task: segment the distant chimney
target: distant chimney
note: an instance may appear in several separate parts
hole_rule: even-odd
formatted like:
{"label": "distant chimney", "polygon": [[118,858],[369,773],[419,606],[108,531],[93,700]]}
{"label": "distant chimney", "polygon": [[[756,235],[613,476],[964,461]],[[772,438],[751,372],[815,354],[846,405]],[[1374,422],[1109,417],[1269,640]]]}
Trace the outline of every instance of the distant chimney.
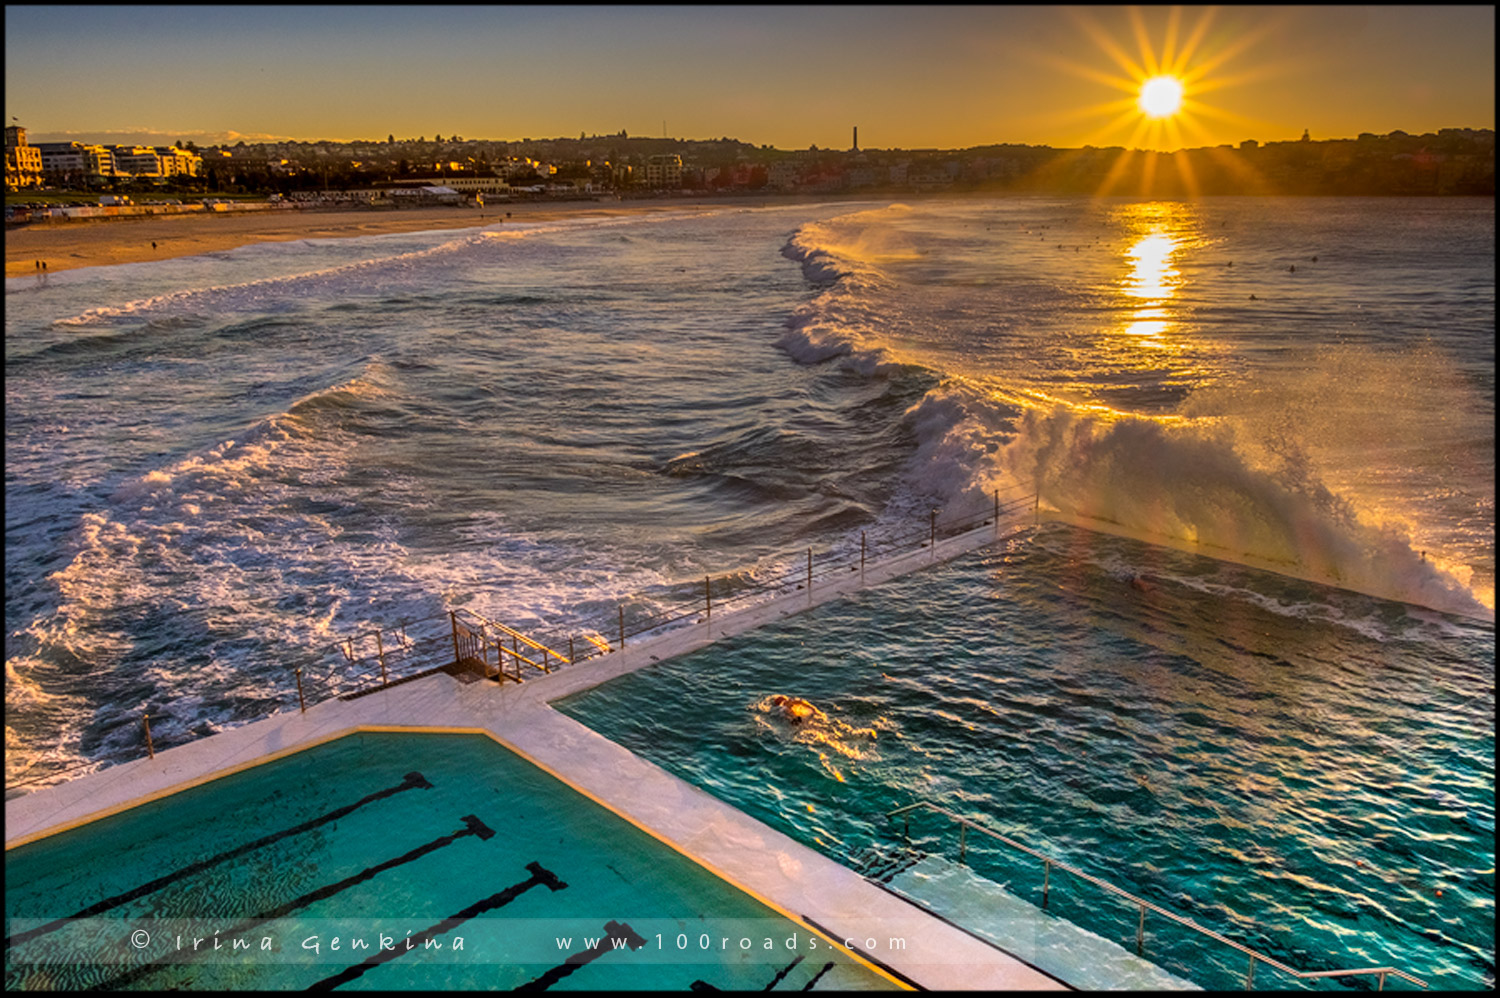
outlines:
{"label": "distant chimney", "polygon": [[857,126],[853,126],[853,151],[858,153],[858,130]]}

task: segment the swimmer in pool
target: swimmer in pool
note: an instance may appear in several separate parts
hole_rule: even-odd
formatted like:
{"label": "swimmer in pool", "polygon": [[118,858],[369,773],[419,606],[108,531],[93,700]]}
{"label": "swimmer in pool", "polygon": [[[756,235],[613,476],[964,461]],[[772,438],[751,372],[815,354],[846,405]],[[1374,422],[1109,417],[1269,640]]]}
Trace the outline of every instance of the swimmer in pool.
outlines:
{"label": "swimmer in pool", "polygon": [[785,718],[795,723],[799,723],[822,713],[809,702],[800,698],[790,697],[779,694],[773,694],[769,699],[770,704],[779,708]]}

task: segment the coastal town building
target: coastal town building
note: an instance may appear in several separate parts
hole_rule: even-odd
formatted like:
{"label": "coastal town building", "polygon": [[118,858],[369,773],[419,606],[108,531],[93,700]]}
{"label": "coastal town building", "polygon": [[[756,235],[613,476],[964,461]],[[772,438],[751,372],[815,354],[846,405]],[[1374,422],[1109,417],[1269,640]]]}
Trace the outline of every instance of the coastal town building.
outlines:
{"label": "coastal town building", "polygon": [[801,177],[801,165],[792,160],[781,160],[770,165],[768,169],[768,183],[770,187],[780,190],[788,190],[797,186]]}
{"label": "coastal town building", "polygon": [[161,162],[154,148],[142,146],[114,146],[113,151],[117,170],[121,173],[137,177],[157,177],[162,176]]}
{"label": "coastal town building", "polygon": [[478,193],[501,196],[509,195],[512,191],[511,185],[504,178],[497,176],[469,175],[467,176],[447,176],[422,178],[415,181],[403,182],[402,186],[408,186],[412,183],[428,186],[443,186],[458,192],[471,195]]}
{"label": "coastal town building", "polygon": [[675,189],[681,187],[682,179],[683,165],[681,156],[676,154],[652,155],[648,160],[645,173],[647,187],[654,189]]}
{"label": "coastal town building", "polygon": [[195,153],[173,147],[156,147],[154,150],[157,154],[162,176],[166,177],[189,176],[197,176],[201,173],[202,159]]}
{"label": "coastal town building", "polygon": [[51,143],[38,143],[36,147],[40,152],[44,173],[49,180],[86,182],[110,178],[118,176],[112,151],[107,146],[72,142],[55,142]]}
{"label": "coastal town building", "polygon": [[44,173],[40,148],[28,144],[24,127],[13,125],[5,129],[5,177],[8,190],[17,190],[41,185]]}
{"label": "coastal town building", "polygon": [[113,151],[116,171],[121,174],[149,178],[168,178],[180,176],[197,176],[202,166],[201,156],[172,147],[114,146]]}
{"label": "coastal town building", "polygon": [[1489,129],[1445,129],[1421,135],[1397,131],[1339,139],[1248,140],[1214,150],[1192,149],[1150,155],[1117,147],[1066,149],[1003,143],[960,150],[777,149],[730,139],[663,139],[615,134],[500,142],[457,138],[343,142],[240,142],[203,148],[54,142],[30,144],[19,124],[7,130],[7,186],[12,190],[49,186],[174,188],[287,195],[298,190],[377,190],[396,185],[449,186],[465,195],[504,196],[508,190],[553,198],[629,191],[660,194],[682,190],[860,192],[1000,191],[1177,196],[1232,193],[1493,196],[1494,132]]}

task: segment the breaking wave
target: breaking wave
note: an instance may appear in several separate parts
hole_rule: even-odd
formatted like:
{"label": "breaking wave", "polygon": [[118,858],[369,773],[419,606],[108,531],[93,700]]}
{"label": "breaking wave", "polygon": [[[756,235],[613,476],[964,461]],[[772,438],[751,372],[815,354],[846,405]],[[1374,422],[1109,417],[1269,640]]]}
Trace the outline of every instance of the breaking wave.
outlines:
{"label": "breaking wave", "polygon": [[[1425,407],[1456,411],[1457,378],[1437,379],[1424,397],[1410,397],[1411,370],[1441,367],[1433,356],[1381,356],[1346,348],[1307,359],[1324,377],[1278,373],[1262,379],[1252,401],[1227,406],[1229,392],[1205,390],[1174,412],[1144,415],[1121,412],[1096,402],[1037,399],[992,365],[972,370],[928,370],[936,384],[901,418],[916,444],[894,509],[904,514],[928,504],[979,509],[994,490],[1035,489],[1043,510],[1076,524],[1388,599],[1493,620],[1494,590],[1458,553],[1446,554],[1417,536],[1410,513],[1389,502],[1375,503],[1333,471],[1331,437],[1344,451],[1392,445],[1393,417],[1372,423],[1369,409],[1385,398],[1418,413]],[[894,206],[801,227],[782,250],[818,289],[814,299],[791,316],[777,345],[798,362],[877,378],[921,364],[892,346],[893,340],[915,336],[901,306],[902,289],[881,264],[919,259],[921,255],[884,226],[910,209]],[[1249,413],[1281,415],[1291,406],[1319,407],[1294,427]],[[1417,448],[1433,431],[1426,424],[1408,429],[1396,444]]]}

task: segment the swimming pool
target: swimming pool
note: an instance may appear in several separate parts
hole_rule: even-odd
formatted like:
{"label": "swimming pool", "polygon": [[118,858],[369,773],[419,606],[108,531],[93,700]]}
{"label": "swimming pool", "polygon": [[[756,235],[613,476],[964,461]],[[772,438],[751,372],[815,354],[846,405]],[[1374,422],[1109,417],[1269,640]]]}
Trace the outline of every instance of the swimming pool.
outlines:
{"label": "swimming pool", "polygon": [[654,989],[799,987],[877,989],[896,984],[493,741],[478,735],[357,733],[6,852],[6,988],[262,989],[343,987],[389,989]]}
{"label": "swimming pool", "polygon": [[[921,898],[956,921],[982,922],[984,909],[941,894],[936,859],[957,860],[958,830],[938,817],[911,814],[911,853],[887,811],[924,799],[935,801],[1303,971],[1394,965],[1443,988],[1491,988],[1494,978],[1494,628],[1120,539],[1052,526],[1002,549],[978,553],[621,678],[554,704],[565,713],[788,835]],[[1156,918],[1146,921],[1145,956],[1206,988],[1244,987],[1245,956]],[[1054,871],[1047,910],[1134,950],[1138,912]],[[1023,900],[1040,905],[1044,871],[1036,860],[970,834],[967,869]],[[1259,987],[1373,987],[1374,978],[1298,981],[1261,966],[1254,977]],[[792,721],[771,697],[800,697],[818,711],[811,721]],[[1068,953],[1039,966],[1069,980]]]}

